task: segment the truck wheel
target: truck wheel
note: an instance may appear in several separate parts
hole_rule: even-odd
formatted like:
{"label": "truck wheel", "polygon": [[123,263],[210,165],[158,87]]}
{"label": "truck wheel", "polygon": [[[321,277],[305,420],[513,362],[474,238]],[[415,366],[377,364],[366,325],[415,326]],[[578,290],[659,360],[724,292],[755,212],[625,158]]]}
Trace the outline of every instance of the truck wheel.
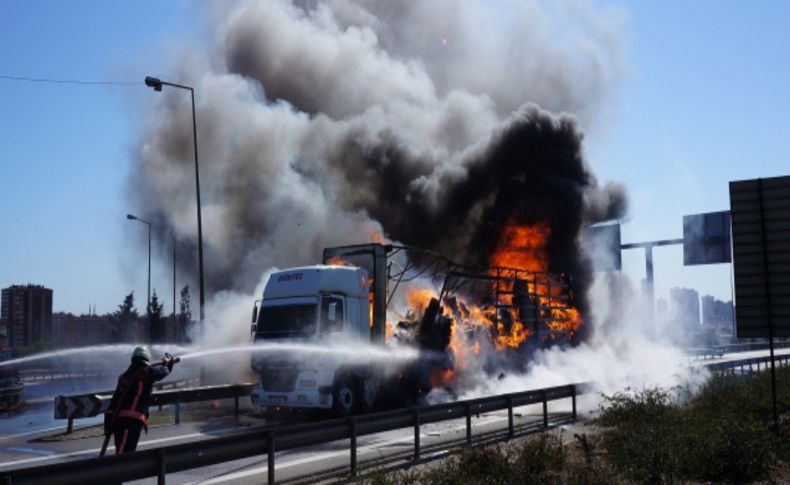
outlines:
{"label": "truck wheel", "polygon": [[378,398],[378,382],[372,377],[368,377],[360,380],[359,384],[360,392],[360,402],[363,414],[375,410]]}
{"label": "truck wheel", "polygon": [[333,397],[333,406],[336,413],[342,417],[346,417],[356,413],[358,406],[358,394],[350,377],[344,376],[337,379],[334,386]]}

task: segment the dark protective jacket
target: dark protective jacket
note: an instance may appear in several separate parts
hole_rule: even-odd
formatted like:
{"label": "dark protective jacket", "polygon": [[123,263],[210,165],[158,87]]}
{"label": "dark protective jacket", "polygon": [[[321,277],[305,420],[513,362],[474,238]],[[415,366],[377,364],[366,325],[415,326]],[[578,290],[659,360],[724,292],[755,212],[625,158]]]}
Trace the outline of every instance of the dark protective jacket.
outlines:
{"label": "dark protective jacket", "polygon": [[154,382],[161,380],[170,373],[170,368],[165,365],[152,366],[141,360],[134,360],[127,370],[119,376],[118,383],[110,403],[106,418],[106,422],[112,419],[113,412],[118,409],[118,418],[129,418],[141,421],[146,430],[148,426],[149,405]]}

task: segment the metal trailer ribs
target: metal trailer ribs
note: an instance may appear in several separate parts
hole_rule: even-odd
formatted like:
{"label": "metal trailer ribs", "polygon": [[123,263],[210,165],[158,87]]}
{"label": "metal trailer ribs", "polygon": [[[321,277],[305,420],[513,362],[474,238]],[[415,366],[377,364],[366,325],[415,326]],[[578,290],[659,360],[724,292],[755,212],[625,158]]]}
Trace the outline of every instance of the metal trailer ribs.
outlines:
{"label": "metal trailer ribs", "polygon": [[456,265],[446,272],[440,295],[440,302],[452,294],[459,294],[492,308],[493,322],[496,328],[502,323],[507,327],[517,321],[532,331],[533,335],[540,338],[547,338],[553,342],[569,340],[571,331],[568,325],[572,314],[577,312],[573,305],[574,297],[570,276],[562,273],[548,273],[501,267],[476,267]]}

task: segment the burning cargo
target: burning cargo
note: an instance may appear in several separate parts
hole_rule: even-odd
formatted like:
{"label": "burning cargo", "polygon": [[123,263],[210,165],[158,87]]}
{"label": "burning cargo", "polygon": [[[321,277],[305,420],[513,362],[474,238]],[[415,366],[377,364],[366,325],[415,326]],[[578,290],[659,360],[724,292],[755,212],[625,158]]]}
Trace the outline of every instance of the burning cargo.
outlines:
{"label": "burning cargo", "polygon": [[[459,264],[432,253],[405,246],[369,244],[325,249],[323,265],[287,269],[271,274],[263,292],[260,306],[253,311],[253,334],[256,342],[305,342],[330,344],[337,341],[371,343],[387,348],[403,344],[419,349],[418,358],[405,362],[353,362],[330,355],[297,356],[281,354],[253,355],[252,368],[262,379],[252,392],[253,402],[261,406],[274,406],[330,409],[342,416],[376,409],[385,405],[403,405],[418,402],[435,387],[443,387],[454,393],[468,367],[500,372],[504,361],[517,366],[513,353],[527,358],[532,350],[546,345],[570,343],[583,320],[574,306],[568,276],[508,267],[475,267]],[[395,323],[396,309],[387,307],[401,287],[405,291],[408,309],[404,318]],[[414,285],[419,278],[421,282],[440,282],[440,291]],[[494,353],[480,354],[481,347],[494,349]]]}

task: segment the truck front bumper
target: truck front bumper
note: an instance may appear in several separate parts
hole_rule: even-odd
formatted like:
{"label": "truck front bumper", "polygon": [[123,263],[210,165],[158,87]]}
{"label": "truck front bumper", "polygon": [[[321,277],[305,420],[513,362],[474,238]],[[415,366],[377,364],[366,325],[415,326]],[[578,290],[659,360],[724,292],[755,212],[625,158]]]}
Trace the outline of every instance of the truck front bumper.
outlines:
{"label": "truck front bumper", "polygon": [[330,409],[332,406],[332,395],[331,390],[319,388],[307,389],[295,389],[290,392],[284,392],[266,391],[260,384],[255,386],[251,390],[251,397],[253,405],[265,407],[273,407],[277,406],[288,407],[298,407],[322,409]]}

